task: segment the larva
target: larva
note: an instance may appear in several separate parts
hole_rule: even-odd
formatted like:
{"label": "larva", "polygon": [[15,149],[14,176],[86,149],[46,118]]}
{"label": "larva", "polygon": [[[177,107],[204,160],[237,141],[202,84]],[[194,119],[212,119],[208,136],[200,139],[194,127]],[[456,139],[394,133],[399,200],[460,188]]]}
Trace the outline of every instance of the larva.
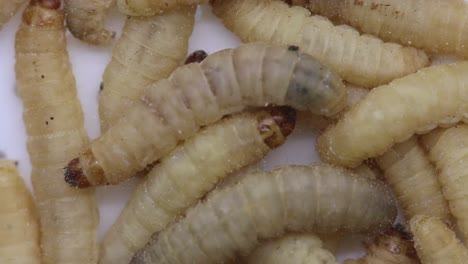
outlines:
{"label": "larva", "polygon": [[0,159],[0,199],[1,203],[0,210],[0,263],[17,263],[40,264],[39,231],[33,200],[22,178],[19,174],[17,170],[14,162]]}
{"label": "larva", "polygon": [[432,53],[455,54],[468,59],[468,22],[468,6],[461,0],[433,0],[429,1],[421,0],[327,0],[308,0],[303,2],[314,13],[322,14],[337,22],[351,25],[363,32],[376,35],[387,41],[393,41],[420,48]]}
{"label": "larva", "polygon": [[27,0],[0,0],[0,29],[1,29],[3,25],[7,23],[11,18],[12,17],[18,12],[20,8]]}
{"label": "larva", "polygon": [[341,232],[369,232],[383,229],[393,222],[396,215],[395,204],[386,188],[382,183],[362,177],[348,171],[325,164],[316,164],[311,166],[288,166],[279,168],[269,172],[259,172],[244,178],[235,185],[213,191],[205,201],[188,210],[185,217],[154,236],[146,246],[135,255],[131,263],[225,263],[238,255],[246,256],[259,245],[259,241],[282,236],[286,232],[314,232],[318,234]]}
{"label": "larva", "polygon": [[356,167],[365,159],[381,155],[395,144],[408,140],[414,133],[421,134],[425,133],[438,126],[448,126],[461,120],[468,121],[468,66],[468,62],[460,62],[452,64],[436,66],[423,69],[418,72],[394,81],[389,84],[374,89],[359,103],[344,115],[337,124],[331,127],[319,137],[317,146],[322,160],[334,164],[350,167]]}
{"label": "larva", "polygon": [[99,100],[99,110],[101,125],[101,132],[104,132],[114,123],[139,99],[144,90],[149,84],[169,76],[184,59],[187,53],[189,38],[193,29],[196,6],[184,6],[179,9],[168,12],[159,16],[145,17],[131,17],[127,18],[122,34],[112,52],[112,58],[105,70],[103,77],[103,89],[100,93]]}
{"label": "larva", "polygon": [[418,214],[422,214],[437,217],[446,221],[450,219],[450,214],[447,203],[442,194],[442,189],[438,179],[437,172],[430,162],[424,150],[420,145],[415,135],[408,140],[393,147],[377,159],[377,163],[384,172],[384,176],[392,188],[405,214],[407,220]]}
{"label": "larva", "polygon": [[447,227],[443,222],[436,218],[427,216],[417,215],[411,219],[410,223],[411,231],[412,232],[416,250],[418,255],[421,260],[422,264],[464,264],[468,263],[468,249],[459,241],[454,232]]}
{"label": "larva", "polygon": [[203,3],[208,2],[207,0],[117,0],[117,5],[121,13],[131,16],[150,16],[163,13],[168,10],[173,9],[179,6],[195,5]]}
{"label": "larva", "polygon": [[402,77],[428,65],[429,61],[424,52],[411,48],[392,43],[385,43],[371,35],[361,35],[354,29],[347,26],[334,26],[327,18],[320,16],[311,16],[309,11],[301,7],[288,7],[285,3],[278,0],[234,0],[230,1],[220,0],[211,0],[214,13],[222,19],[226,27],[235,33],[245,42],[262,41],[277,45],[296,45],[306,52],[315,57],[335,71],[345,80],[353,84],[368,88],[373,88],[379,85],[385,84],[396,78]]}
{"label": "larva", "polygon": [[258,113],[240,114],[222,121],[206,128],[167,155],[146,177],[142,183],[136,188],[123,211],[103,240],[100,253],[100,263],[128,263],[137,250],[145,245],[153,233],[161,231],[172,221],[209,192],[216,184],[230,173],[252,163],[260,161],[271,149],[282,144],[294,127],[295,120],[294,111],[286,106],[281,108],[271,108],[269,112],[262,111]]}
{"label": "larva", "polygon": [[147,87],[142,98],[113,126],[81,153],[79,157],[71,161],[65,171],[65,180],[73,186],[81,187],[118,183],[133,175],[172,150],[177,143],[194,135],[199,128],[219,120],[224,115],[237,112],[248,106],[288,105],[302,111],[307,110],[313,113],[325,115],[334,115],[346,105],[346,89],[338,76],[309,55],[297,51],[297,47],[284,48],[272,47],[259,43],[243,44],[235,49],[226,49],[210,55],[201,63],[193,63],[180,67],[174,71],[168,79],[163,79]]}
{"label": "larva", "polygon": [[97,45],[110,45],[115,36],[115,33],[104,28],[104,21],[110,8],[114,3],[115,0],[64,0],[64,7],[66,24],[73,36],[87,43]]}
{"label": "larva", "polygon": [[24,106],[23,117],[28,138],[27,146],[32,167],[31,177],[36,199],[41,231],[42,263],[97,263],[97,234],[98,214],[94,199],[94,191],[71,188],[63,181],[63,169],[69,159],[77,154],[81,148],[89,143],[84,127],[81,107],[77,97],[74,78],[70,66],[66,45],[64,22],[62,12],[58,10],[61,1],[55,0],[45,0],[41,1],[32,1],[23,14],[23,21],[16,35],[16,74],[18,91]]}

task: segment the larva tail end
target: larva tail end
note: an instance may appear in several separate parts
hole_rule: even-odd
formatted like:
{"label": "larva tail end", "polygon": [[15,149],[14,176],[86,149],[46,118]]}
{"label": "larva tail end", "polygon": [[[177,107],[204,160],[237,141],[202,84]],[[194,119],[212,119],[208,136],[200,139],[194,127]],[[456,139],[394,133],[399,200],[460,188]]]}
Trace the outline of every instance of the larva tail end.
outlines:
{"label": "larva tail end", "polygon": [[87,179],[81,167],[80,160],[79,158],[76,158],[71,161],[70,162],[66,168],[65,166],[64,177],[66,182],[73,187],[82,188],[86,188],[91,186],[91,185]]}
{"label": "larva tail end", "polygon": [[286,137],[290,135],[293,131],[295,127],[296,121],[296,111],[292,108],[287,106],[284,106],[280,107],[273,107],[268,109],[268,111],[273,118],[273,119],[279,127],[283,136]]}
{"label": "larva tail end", "polygon": [[49,9],[55,10],[59,9],[61,4],[60,0],[31,0],[30,3],[31,6],[38,5],[39,5],[44,8]]}
{"label": "larva tail end", "polygon": [[196,50],[188,56],[184,63],[185,64],[195,63],[199,63],[203,61],[208,55],[204,50]]}

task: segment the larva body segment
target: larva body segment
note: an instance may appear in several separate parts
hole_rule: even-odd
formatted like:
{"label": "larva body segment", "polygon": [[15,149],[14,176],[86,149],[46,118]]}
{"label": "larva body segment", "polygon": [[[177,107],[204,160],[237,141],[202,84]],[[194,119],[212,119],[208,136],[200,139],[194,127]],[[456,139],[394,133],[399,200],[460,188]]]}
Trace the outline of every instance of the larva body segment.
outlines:
{"label": "larva body segment", "polygon": [[459,62],[453,64],[436,66],[423,69],[416,73],[394,81],[389,84],[373,89],[366,98],[345,114],[337,124],[326,131],[319,137],[317,146],[322,159],[330,163],[350,167],[356,167],[365,159],[381,155],[395,144],[403,142],[411,137],[414,133],[420,134],[425,133],[438,126],[449,126],[461,120],[468,121],[468,69],[468,62]]}
{"label": "larva body segment", "polygon": [[420,214],[437,217],[445,221],[449,221],[450,215],[447,203],[442,193],[442,189],[438,179],[437,172],[430,162],[429,158],[422,147],[419,143],[417,137],[413,136],[408,140],[394,146],[383,155],[377,159],[377,163],[384,172],[384,176],[392,188],[401,206],[405,213],[406,219],[410,219],[415,215]]}
{"label": "larva body segment", "polygon": [[468,250],[456,236],[455,232],[451,230],[440,220],[434,217],[433,217],[419,215],[412,218],[410,222],[411,232],[412,232],[416,250],[418,255],[421,260],[422,264],[444,264],[448,263],[455,264],[463,264],[468,263]]}
{"label": "larva body segment", "polygon": [[3,25],[7,23],[11,18],[12,17],[18,12],[20,8],[27,0],[0,0],[0,29],[1,29]]}
{"label": "larva body segment", "polygon": [[117,5],[121,13],[131,16],[150,16],[164,13],[171,9],[174,9],[181,6],[195,5],[200,4],[207,2],[207,0],[117,0]]}
{"label": "larva body segment", "polygon": [[67,51],[63,15],[58,9],[60,1],[52,0],[48,1],[32,1],[23,15],[23,21],[16,35],[16,74],[18,91],[24,106],[23,117],[28,137],[27,146],[32,167],[31,177],[36,199],[41,231],[42,263],[97,263],[97,232],[98,216],[93,190],[80,190],[69,187],[63,180],[63,169],[70,158],[78,153],[83,146],[89,144],[83,122],[83,116],[76,92],[74,79],[71,69]]}
{"label": "larva body segment", "polygon": [[186,209],[195,204],[213,188],[216,184],[230,173],[252,163],[260,161],[271,149],[283,143],[287,135],[292,132],[295,120],[294,111],[288,107],[270,109],[270,113],[263,111],[253,114],[240,114],[222,121],[206,128],[167,155],[146,177],[142,183],[138,186],[118,219],[104,238],[101,248],[100,263],[128,263],[137,250],[142,247],[149,241],[152,234],[161,231],[172,221],[182,214]]}
{"label": "larva body segment", "polygon": [[14,162],[7,160],[0,160],[0,200],[2,204],[0,207],[0,263],[23,263],[40,264],[39,230],[33,201],[31,195],[17,169]]}
{"label": "larva body segment", "polygon": [[213,191],[205,201],[188,210],[186,217],[154,236],[150,242],[133,257],[132,263],[226,263],[237,255],[246,256],[259,245],[259,241],[282,236],[286,232],[311,232],[318,233],[351,232],[369,232],[388,227],[396,215],[396,209],[393,200],[383,184],[379,182],[360,177],[348,171],[325,164],[318,164],[310,166],[287,166],[268,172],[261,172],[249,175],[235,185]]}
{"label": "larva body segment", "polygon": [[373,34],[387,41],[393,41],[423,49],[430,53],[455,54],[468,59],[468,8],[464,1],[458,0],[434,0],[430,1],[420,0],[401,0],[397,1],[391,0],[307,0],[305,6],[311,11],[328,17],[334,21],[351,25],[366,33]]}
{"label": "larva body segment", "polygon": [[263,107],[268,104],[279,105],[288,105],[300,110],[306,110],[323,115],[334,115],[346,105],[346,93],[345,88],[339,77],[308,55],[293,49],[273,47],[258,43],[243,45],[236,49],[228,49],[210,55],[201,63],[193,63],[180,67],[174,71],[168,79],[161,80],[149,86],[140,100],[112,127],[80,154],[78,158],[71,161],[65,172],[65,180],[74,186],[85,187],[92,185],[115,184],[133,175],[172,150],[178,142],[193,136],[199,128],[219,120],[222,116],[240,111],[247,106]]}
{"label": "larva body segment", "polygon": [[392,43],[385,43],[375,37],[368,35],[360,35],[355,29],[344,26],[334,26],[327,18],[319,16],[311,16],[309,11],[301,7],[289,7],[281,1],[261,0],[235,0],[231,1],[217,0],[211,0],[214,13],[222,19],[226,27],[236,33],[244,42],[261,41],[281,46],[290,45],[296,45],[303,51],[315,57],[335,71],[345,80],[351,83],[368,88],[373,88],[379,85],[385,84],[396,78],[402,77],[428,65],[429,61],[424,52],[409,47],[405,47]]}

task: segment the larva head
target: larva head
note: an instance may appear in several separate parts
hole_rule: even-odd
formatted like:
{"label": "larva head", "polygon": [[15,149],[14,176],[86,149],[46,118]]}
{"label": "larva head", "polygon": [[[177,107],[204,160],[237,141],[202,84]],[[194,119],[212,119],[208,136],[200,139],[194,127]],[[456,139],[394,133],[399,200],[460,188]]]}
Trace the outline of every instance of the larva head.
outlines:
{"label": "larva head", "polygon": [[90,187],[91,186],[89,182],[83,173],[83,171],[81,167],[80,158],[76,158],[69,162],[69,163],[67,167],[65,167],[64,172],[65,181],[73,187],[84,188]]}
{"label": "larva head", "polygon": [[29,5],[23,14],[23,22],[30,26],[39,27],[48,27],[63,28],[63,21],[64,21],[62,12],[58,10],[60,6],[60,0],[31,0]]}
{"label": "larva head", "polygon": [[261,113],[258,118],[258,129],[264,141],[270,148],[274,148],[279,146],[284,142],[286,137],[291,134],[295,126],[296,118],[296,113],[294,109],[286,106],[279,107],[268,107],[265,112]]}
{"label": "larva head", "polygon": [[196,50],[188,56],[184,63],[185,64],[195,63],[199,63],[203,61],[208,55],[204,50]]}
{"label": "larva head", "polygon": [[[89,149],[84,152],[78,157],[69,162],[68,166],[64,168],[64,173],[65,181],[73,187],[81,188],[85,188],[89,187],[93,185],[105,185],[109,183],[105,177],[103,169],[97,161],[92,151]],[[92,178],[88,178],[88,172],[91,176],[92,174]],[[86,167],[86,170],[82,169]]]}
{"label": "larva head", "polygon": [[376,238],[374,244],[368,246],[369,253],[376,255],[382,255],[381,257],[386,259],[390,258],[395,259],[404,258],[417,259],[417,256],[411,234],[407,232],[403,226],[399,224],[389,229],[381,235]]}

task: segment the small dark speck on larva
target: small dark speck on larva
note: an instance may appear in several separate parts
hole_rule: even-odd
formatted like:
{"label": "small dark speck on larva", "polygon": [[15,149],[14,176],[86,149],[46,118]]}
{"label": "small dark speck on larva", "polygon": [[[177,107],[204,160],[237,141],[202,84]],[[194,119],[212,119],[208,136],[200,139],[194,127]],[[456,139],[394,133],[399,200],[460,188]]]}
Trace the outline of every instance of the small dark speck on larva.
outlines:
{"label": "small dark speck on larva", "polygon": [[50,123],[47,121],[44,123],[47,125]]}
{"label": "small dark speck on larva", "polygon": [[6,154],[4,152],[0,151],[0,159],[2,159],[6,157]]}
{"label": "small dark speck on larva", "polygon": [[54,120],[54,117],[50,117],[50,120]]}
{"label": "small dark speck on larva", "polygon": [[299,51],[299,47],[297,46],[292,45],[288,47],[288,50],[291,51]]}
{"label": "small dark speck on larva", "polygon": [[41,75],[41,78],[44,79],[46,77],[43,75]]}
{"label": "small dark speck on larva", "polygon": [[99,91],[101,92],[104,88],[104,84],[102,81],[100,84]]}

